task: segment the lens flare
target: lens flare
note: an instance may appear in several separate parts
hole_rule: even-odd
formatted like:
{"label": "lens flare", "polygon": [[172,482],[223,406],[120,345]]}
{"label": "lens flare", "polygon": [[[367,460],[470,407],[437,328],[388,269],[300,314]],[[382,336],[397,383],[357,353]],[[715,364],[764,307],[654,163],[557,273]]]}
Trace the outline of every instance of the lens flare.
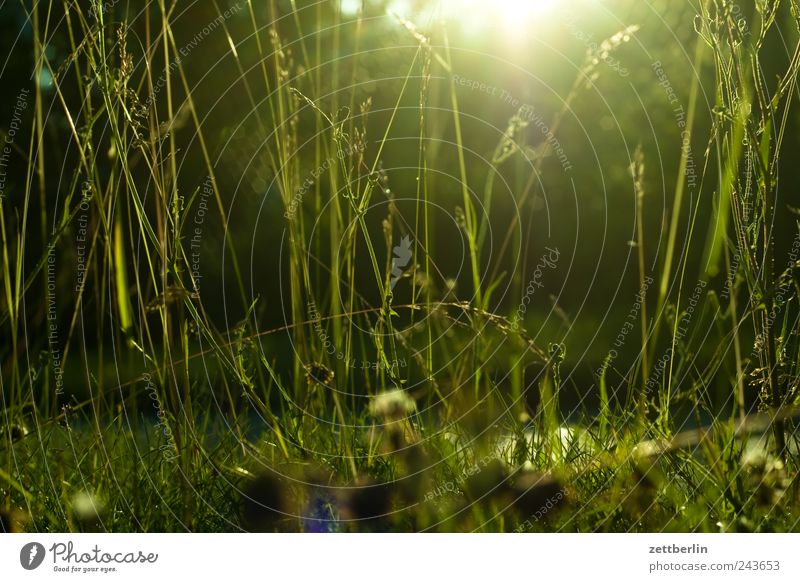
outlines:
{"label": "lens flare", "polygon": [[[508,34],[515,37],[522,35],[543,16],[555,10],[564,0],[494,0],[490,2],[486,0],[438,0],[430,2],[424,9],[420,10],[418,5],[408,0],[391,0],[387,7],[389,12],[407,18],[441,18],[458,21],[469,30],[480,30],[490,23],[498,26]],[[342,0],[343,4],[349,0]]]}

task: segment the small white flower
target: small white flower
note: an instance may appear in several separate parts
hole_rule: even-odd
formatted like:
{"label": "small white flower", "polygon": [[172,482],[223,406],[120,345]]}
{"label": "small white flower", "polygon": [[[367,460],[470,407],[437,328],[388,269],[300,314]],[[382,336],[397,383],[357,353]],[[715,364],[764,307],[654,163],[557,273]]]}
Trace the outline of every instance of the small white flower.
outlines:
{"label": "small white flower", "polygon": [[370,411],[372,415],[387,420],[394,420],[403,418],[413,413],[416,409],[415,401],[403,389],[395,389],[378,394],[374,397],[370,403]]}
{"label": "small white flower", "polygon": [[105,503],[95,495],[85,491],[81,491],[73,496],[71,500],[72,511],[75,518],[79,523],[88,524],[98,522],[105,511]]}

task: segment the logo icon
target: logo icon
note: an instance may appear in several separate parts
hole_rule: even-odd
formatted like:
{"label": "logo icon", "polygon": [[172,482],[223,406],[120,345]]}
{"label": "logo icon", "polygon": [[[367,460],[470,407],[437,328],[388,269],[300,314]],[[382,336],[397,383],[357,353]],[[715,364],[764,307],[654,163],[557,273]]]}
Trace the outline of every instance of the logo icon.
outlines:
{"label": "logo icon", "polygon": [[392,258],[392,267],[390,283],[390,288],[393,289],[402,275],[403,275],[403,270],[408,264],[412,257],[411,244],[409,236],[408,235],[402,238],[400,245],[395,246],[393,250],[395,257]]}
{"label": "logo icon", "polygon": [[37,542],[30,542],[23,546],[20,552],[20,562],[23,568],[27,570],[33,570],[40,566],[44,559],[46,554],[44,546]]}

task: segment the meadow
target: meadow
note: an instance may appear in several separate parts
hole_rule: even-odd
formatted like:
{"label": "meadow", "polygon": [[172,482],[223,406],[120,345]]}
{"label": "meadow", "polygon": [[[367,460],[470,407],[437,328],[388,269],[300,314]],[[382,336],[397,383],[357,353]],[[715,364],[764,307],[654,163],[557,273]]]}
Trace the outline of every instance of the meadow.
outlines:
{"label": "meadow", "polygon": [[0,102],[0,532],[800,532],[800,326],[800,168],[796,162],[799,143],[800,0],[150,0],[11,0],[0,5],[2,59]]}

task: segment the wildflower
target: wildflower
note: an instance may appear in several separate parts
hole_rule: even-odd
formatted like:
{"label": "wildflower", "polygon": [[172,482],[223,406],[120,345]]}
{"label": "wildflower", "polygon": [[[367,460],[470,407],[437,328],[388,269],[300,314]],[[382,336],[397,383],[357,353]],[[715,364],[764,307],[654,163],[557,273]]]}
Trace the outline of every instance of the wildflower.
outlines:
{"label": "wildflower", "polygon": [[418,436],[408,417],[417,410],[415,402],[403,389],[394,389],[375,396],[370,403],[370,413],[382,422],[380,428],[388,438],[384,445],[385,452],[398,451],[413,443],[418,442]]}
{"label": "wildflower", "polygon": [[303,468],[302,477],[305,485],[302,489],[302,531],[308,533],[327,533],[340,531],[341,524],[338,517],[340,512],[341,503],[338,494],[340,488],[331,486],[335,481],[335,472],[320,466],[308,465]]}

